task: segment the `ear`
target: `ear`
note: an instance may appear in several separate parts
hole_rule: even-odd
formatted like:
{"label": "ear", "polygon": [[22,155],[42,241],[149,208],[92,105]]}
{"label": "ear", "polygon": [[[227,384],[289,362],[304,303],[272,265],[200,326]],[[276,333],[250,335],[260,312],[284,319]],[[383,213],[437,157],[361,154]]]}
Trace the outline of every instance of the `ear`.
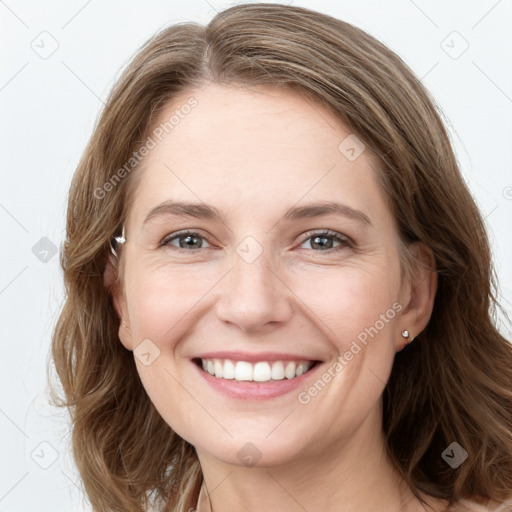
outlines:
{"label": "ear", "polygon": [[402,292],[403,309],[400,316],[399,327],[401,332],[405,330],[409,331],[411,337],[407,340],[401,337],[397,342],[397,350],[401,350],[413,338],[419,335],[429,322],[433,309],[437,287],[438,279],[433,251],[421,242],[416,242],[409,245],[409,250],[413,256],[412,267],[409,277],[405,282]]}
{"label": "ear", "polygon": [[119,331],[119,338],[124,347],[129,350],[133,350],[133,344],[129,321],[129,317],[126,303],[126,299],[122,285],[118,278],[119,276],[118,265],[117,260],[113,260],[109,256],[105,269],[103,277],[103,282],[105,287],[112,296],[114,307],[120,320]]}

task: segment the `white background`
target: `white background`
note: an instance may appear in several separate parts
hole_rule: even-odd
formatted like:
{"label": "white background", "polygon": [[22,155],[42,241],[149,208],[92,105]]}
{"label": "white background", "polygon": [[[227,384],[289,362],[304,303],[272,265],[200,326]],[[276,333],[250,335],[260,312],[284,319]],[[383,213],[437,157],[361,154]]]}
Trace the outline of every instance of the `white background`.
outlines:
{"label": "white background", "polygon": [[[0,0],[0,36],[2,45],[0,75],[1,157],[0,220],[2,231],[0,286],[1,335],[0,382],[0,512],[88,510],[69,451],[69,430],[65,412],[49,406],[46,391],[46,370],[51,334],[64,295],[58,253],[44,263],[31,250],[45,236],[59,249],[64,239],[66,197],[71,178],[109,89],[138,48],[161,27],[184,21],[208,22],[214,14],[233,3],[211,0],[138,2],[131,0],[104,2],[97,0],[28,1]],[[486,220],[493,247],[503,306],[511,313],[512,291],[512,18],[512,0],[435,1],[319,0],[292,2],[341,18],[369,32],[397,52],[423,81],[444,112],[462,170]],[[56,52],[44,59],[39,54],[57,47]]]}

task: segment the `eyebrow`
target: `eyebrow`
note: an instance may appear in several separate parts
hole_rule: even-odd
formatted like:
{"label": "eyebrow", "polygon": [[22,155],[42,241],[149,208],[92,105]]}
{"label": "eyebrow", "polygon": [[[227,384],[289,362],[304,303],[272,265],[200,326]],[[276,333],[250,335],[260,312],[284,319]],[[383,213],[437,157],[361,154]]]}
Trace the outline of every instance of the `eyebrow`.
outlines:
{"label": "eyebrow", "polygon": [[[180,202],[168,200],[151,209],[142,224],[145,224],[155,217],[166,215],[170,215],[178,217],[188,217],[206,220],[219,221],[226,224],[226,219],[218,209],[205,203],[198,203]],[[291,208],[284,213],[283,220],[296,220],[310,218],[314,218],[331,214],[347,217],[366,225],[372,225],[368,216],[363,212],[341,203],[329,201],[331,202],[319,202]]]}

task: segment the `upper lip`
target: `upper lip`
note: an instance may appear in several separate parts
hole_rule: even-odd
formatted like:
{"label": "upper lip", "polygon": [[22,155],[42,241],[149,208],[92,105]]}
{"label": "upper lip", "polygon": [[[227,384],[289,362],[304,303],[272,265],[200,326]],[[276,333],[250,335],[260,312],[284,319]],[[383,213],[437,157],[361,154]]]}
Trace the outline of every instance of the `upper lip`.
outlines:
{"label": "upper lip", "polygon": [[296,354],[273,352],[268,352],[252,353],[240,351],[217,351],[213,352],[209,352],[200,354],[195,358],[206,359],[227,359],[237,361],[255,362],[264,361],[318,361],[318,359]]}

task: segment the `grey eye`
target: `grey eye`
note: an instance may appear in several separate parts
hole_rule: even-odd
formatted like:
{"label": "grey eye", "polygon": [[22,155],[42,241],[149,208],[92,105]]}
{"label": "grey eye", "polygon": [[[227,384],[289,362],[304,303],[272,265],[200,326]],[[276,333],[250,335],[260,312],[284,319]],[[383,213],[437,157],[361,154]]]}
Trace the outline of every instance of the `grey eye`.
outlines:
{"label": "grey eye", "polygon": [[[325,252],[331,250],[335,250],[346,246],[350,246],[350,243],[348,239],[335,232],[320,232],[311,234],[307,238],[302,242],[303,244],[310,241],[310,249],[315,250],[315,252]],[[338,242],[338,247],[333,245]]]}
{"label": "grey eye", "polygon": [[[190,231],[186,231],[172,235],[165,240],[162,245],[167,246],[175,247],[181,249],[187,250],[194,249],[200,249],[205,247],[201,247],[202,242],[206,242],[206,238],[202,236],[195,232]],[[178,240],[178,246],[170,242]]]}

